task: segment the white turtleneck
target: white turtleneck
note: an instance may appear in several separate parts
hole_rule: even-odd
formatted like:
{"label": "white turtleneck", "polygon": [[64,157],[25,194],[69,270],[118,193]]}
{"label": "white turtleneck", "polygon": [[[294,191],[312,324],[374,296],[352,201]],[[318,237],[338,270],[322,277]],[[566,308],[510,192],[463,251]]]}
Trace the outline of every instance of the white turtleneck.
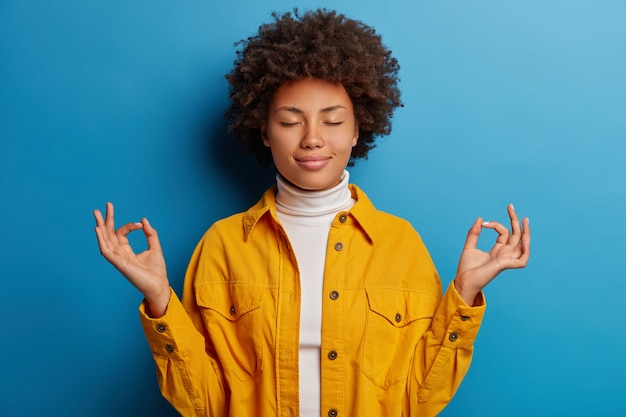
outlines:
{"label": "white turtleneck", "polygon": [[354,204],[349,187],[349,172],[344,170],[340,184],[328,190],[320,191],[308,191],[300,189],[286,182],[281,176],[277,174],[277,214],[295,253],[300,275],[301,292],[299,378],[300,386],[300,417],[320,416],[320,389],[321,381],[320,360],[321,338],[322,298],[325,258],[330,227],[337,212],[349,210]]}

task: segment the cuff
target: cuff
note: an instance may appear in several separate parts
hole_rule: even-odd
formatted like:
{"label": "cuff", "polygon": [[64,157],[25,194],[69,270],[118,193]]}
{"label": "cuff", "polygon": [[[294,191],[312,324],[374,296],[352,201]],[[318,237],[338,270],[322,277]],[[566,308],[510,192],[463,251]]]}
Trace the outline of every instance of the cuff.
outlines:
{"label": "cuff", "polygon": [[149,309],[145,300],[140,304],[139,308],[140,320],[150,348],[155,355],[165,356],[180,355],[184,355],[183,348],[177,342],[177,340],[185,340],[184,334],[189,334],[189,329],[194,327],[188,315],[176,293],[172,289],[172,293],[165,314],[158,318],[153,318],[148,315]]}
{"label": "cuff", "polygon": [[486,304],[484,296],[482,292],[477,296],[476,301],[477,306],[471,307],[466,304],[457,292],[453,282],[451,282],[445,294],[440,303],[433,319],[432,326],[433,331],[437,338],[442,342],[444,346],[451,348],[466,348],[472,346],[476,338],[486,310]]}

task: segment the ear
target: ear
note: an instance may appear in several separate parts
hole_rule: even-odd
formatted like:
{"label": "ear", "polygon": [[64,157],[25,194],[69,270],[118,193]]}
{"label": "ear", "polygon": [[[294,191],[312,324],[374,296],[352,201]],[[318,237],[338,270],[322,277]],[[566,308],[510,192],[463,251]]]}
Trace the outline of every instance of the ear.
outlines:
{"label": "ear", "polygon": [[270,147],[270,142],[267,136],[267,127],[264,123],[262,126],[261,124],[261,137],[265,146],[268,147]]}
{"label": "ear", "polygon": [[352,144],[352,147],[354,147],[357,145],[359,136],[359,128],[358,124],[355,124],[354,133]]}

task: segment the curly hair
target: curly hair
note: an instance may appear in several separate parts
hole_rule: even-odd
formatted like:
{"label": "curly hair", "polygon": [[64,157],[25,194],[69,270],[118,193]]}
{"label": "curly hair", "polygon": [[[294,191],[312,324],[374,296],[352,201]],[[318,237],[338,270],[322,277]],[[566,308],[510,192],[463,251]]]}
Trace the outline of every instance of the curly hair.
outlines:
{"label": "curly hair", "polygon": [[349,165],[353,165],[356,159],[367,158],[368,152],[375,147],[375,138],[391,133],[391,118],[396,107],[401,106],[398,75],[399,65],[373,28],[336,12],[320,9],[302,14],[295,8],[293,13],[272,13],[273,21],[260,26],[257,34],[235,44],[240,47],[232,70],[226,77],[229,83],[231,103],[225,114],[230,121],[230,131],[237,137],[245,150],[255,155],[262,166],[267,167],[271,162],[271,151],[262,143],[260,130],[266,119],[269,102],[280,86],[287,81],[311,77],[341,83],[353,103],[355,118],[359,128],[359,141],[352,151]]}

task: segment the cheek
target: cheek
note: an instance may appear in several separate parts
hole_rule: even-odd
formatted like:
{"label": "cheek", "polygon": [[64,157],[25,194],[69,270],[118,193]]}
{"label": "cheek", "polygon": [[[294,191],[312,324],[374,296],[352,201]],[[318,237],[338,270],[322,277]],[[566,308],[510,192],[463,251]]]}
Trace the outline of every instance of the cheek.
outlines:
{"label": "cheek", "polygon": [[350,128],[343,132],[340,139],[343,147],[350,151],[358,142],[358,131],[356,131]]}
{"label": "cheek", "polygon": [[273,160],[279,163],[284,160],[289,158],[289,155],[292,153],[288,146],[283,142],[275,138],[274,137],[270,143],[268,140],[268,146],[270,151],[272,155]]}

